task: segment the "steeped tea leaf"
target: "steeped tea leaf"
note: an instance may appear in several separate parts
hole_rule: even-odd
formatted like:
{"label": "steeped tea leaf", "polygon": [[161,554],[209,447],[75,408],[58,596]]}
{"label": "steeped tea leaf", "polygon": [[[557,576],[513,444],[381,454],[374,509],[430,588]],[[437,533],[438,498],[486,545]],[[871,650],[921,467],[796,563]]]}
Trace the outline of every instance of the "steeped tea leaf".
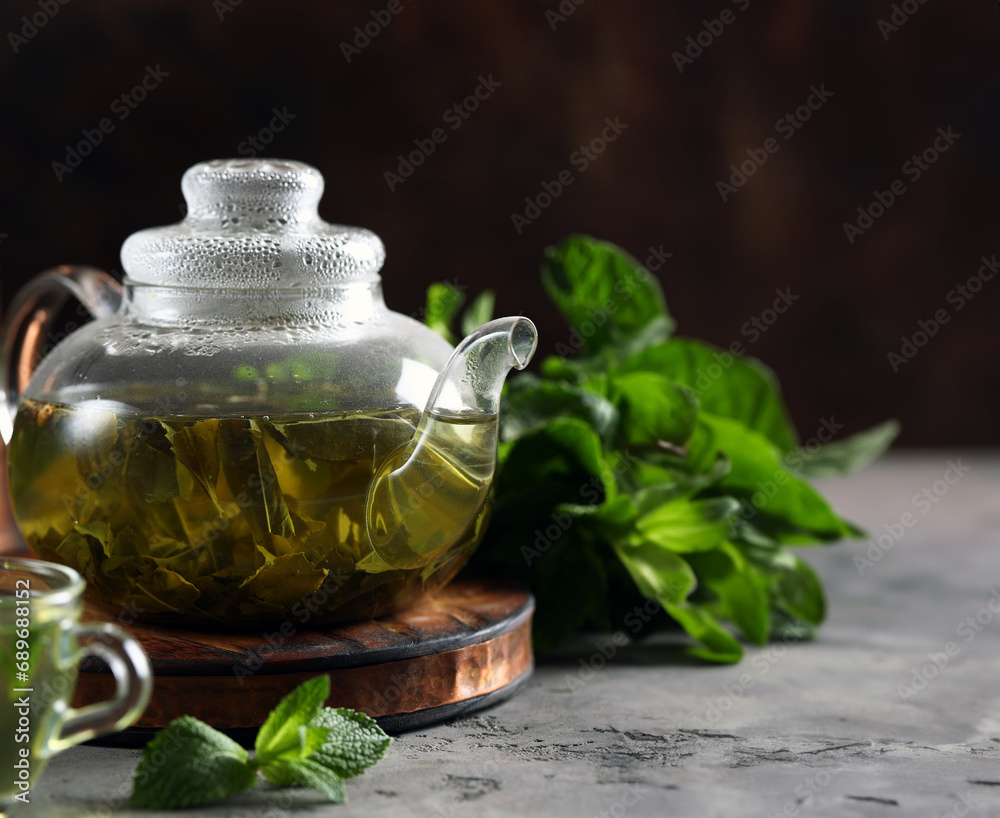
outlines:
{"label": "steeped tea leaf", "polygon": [[92,475],[102,477],[108,474],[114,467],[112,455],[116,448],[119,438],[117,426],[117,419],[113,412],[78,412],[72,419],[78,472],[85,478]]}
{"label": "steeped tea leaf", "polygon": [[[283,498],[277,476],[266,450],[261,444],[261,431],[251,421],[240,419],[224,419],[219,422],[218,429],[221,466],[229,487],[242,511],[255,540],[260,543],[269,532],[285,537],[294,533],[288,510]],[[244,502],[240,502],[241,497],[246,498]]]}
{"label": "steeped tea leaf", "polygon": [[301,553],[293,553],[277,557],[263,565],[243,582],[241,586],[251,598],[274,602],[283,607],[290,608],[298,602],[316,592],[327,576],[328,571],[315,566]]}

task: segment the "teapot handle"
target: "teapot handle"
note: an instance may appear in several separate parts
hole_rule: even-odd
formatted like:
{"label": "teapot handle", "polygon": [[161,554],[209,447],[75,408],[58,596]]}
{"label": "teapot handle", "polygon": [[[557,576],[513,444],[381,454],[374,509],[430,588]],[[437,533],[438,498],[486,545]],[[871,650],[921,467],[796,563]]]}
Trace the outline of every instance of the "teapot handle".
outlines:
{"label": "teapot handle", "polygon": [[0,342],[0,433],[5,443],[9,443],[13,428],[13,417],[20,397],[38,363],[57,341],[50,332],[61,308],[71,296],[79,300],[93,318],[100,318],[117,312],[122,296],[122,285],[107,273],[93,267],[62,265],[42,272],[21,289],[11,303]]}

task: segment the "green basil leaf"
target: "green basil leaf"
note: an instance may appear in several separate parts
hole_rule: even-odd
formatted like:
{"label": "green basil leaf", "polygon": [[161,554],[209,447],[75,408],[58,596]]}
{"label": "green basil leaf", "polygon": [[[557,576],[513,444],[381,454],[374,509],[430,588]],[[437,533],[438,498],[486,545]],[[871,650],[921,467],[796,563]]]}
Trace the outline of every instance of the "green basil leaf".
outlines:
{"label": "green basil leaf", "polygon": [[702,409],[715,415],[736,420],[767,438],[784,453],[796,446],[797,437],[780,394],[777,380],[770,369],[755,359],[737,357],[727,351],[693,340],[675,338],[643,350],[622,363],[621,372],[655,372],[689,388],[697,398]]}
{"label": "green basil leaf", "polygon": [[709,552],[690,555],[691,564],[698,577],[700,585],[714,594],[717,599],[716,607],[719,616],[733,622],[748,640],[760,645],[766,643],[770,629],[770,599],[768,591],[769,582],[732,544],[724,542],[719,548]]}
{"label": "green basil leaf", "polygon": [[479,294],[465,311],[462,316],[461,325],[461,330],[464,336],[467,336],[484,324],[492,320],[495,302],[495,297],[493,291],[487,290]]}
{"label": "green basil leaf", "polygon": [[855,531],[837,515],[820,495],[807,483],[787,470],[776,448],[765,438],[736,421],[702,412],[699,421],[711,430],[713,444],[731,460],[733,469],[712,488],[741,500],[741,517],[752,521],[755,526],[767,535],[782,543],[803,544],[830,541],[852,536]]}
{"label": "green basil leaf", "polygon": [[811,566],[799,558],[786,551],[777,556],[773,564],[777,577],[773,590],[776,606],[797,618],[811,624],[818,624],[824,619],[826,606],[822,584]]}
{"label": "green basil leaf", "polygon": [[729,633],[705,607],[686,602],[678,604],[671,604],[664,606],[668,614],[678,622],[690,636],[701,644],[688,648],[689,654],[707,661],[723,663],[736,663],[741,659],[743,651],[739,641]]}
{"label": "green basil leaf", "polygon": [[574,417],[587,423],[595,429],[603,441],[608,441],[613,437],[618,426],[619,414],[614,405],[598,394],[572,385],[541,380],[528,372],[511,381],[505,396],[501,414],[501,437],[505,440],[514,440],[532,429],[560,417]]}
{"label": "green basil leaf", "polygon": [[605,458],[600,438],[595,430],[586,422],[573,418],[558,418],[514,441],[502,451],[502,469],[499,480],[501,494],[523,497],[533,495],[539,499],[551,498],[558,502],[578,503],[589,496],[587,488],[589,478],[597,479],[602,491],[610,495],[615,493],[614,473]]}
{"label": "green basil leaf", "polygon": [[458,313],[465,299],[464,294],[455,286],[447,282],[433,283],[428,287],[425,306],[424,323],[451,344],[455,344],[456,339],[452,329],[453,320]]}
{"label": "green basil leaf", "polygon": [[561,246],[547,250],[542,268],[542,277],[545,287],[571,327],[570,344],[560,344],[568,351],[575,349],[586,355],[602,351],[610,344],[637,334],[653,319],[664,318],[669,322],[661,322],[659,338],[665,337],[671,326],[660,284],[636,260],[614,245],[577,234],[569,238]]}
{"label": "green basil leaf", "polygon": [[798,470],[802,476],[812,479],[844,476],[859,470],[875,460],[885,452],[899,433],[900,425],[896,420],[889,420],[870,429],[838,441],[831,442],[812,454],[801,450],[797,453],[802,460],[802,464]]}
{"label": "green basil leaf", "polygon": [[695,500],[679,498],[653,509],[638,519],[636,526],[638,539],[651,541],[670,551],[682,552],[706,551],[716,548],[729,536],[736,516],[740,509],[739,503],[730,496]]}
{"label": "green basil leaf", "polygon": [[697,402],[689,391],[672,383],[664,377],[653,373],[638,372],[613,378],[611,389],[614,401],[621,415],[619,435],[621,446],[656,446],[662,441],[680,446],[686,443],[694,430],[698,408]]}
{"label": "green basil leaf", "polygon": [[635,544],[622,544],[615,547],[616,554],[644,596],[655,600],[665,607],[670,604],[683,602],[689,595],[696,584],[695,574],[684,558],[651,542],[641,541]]}

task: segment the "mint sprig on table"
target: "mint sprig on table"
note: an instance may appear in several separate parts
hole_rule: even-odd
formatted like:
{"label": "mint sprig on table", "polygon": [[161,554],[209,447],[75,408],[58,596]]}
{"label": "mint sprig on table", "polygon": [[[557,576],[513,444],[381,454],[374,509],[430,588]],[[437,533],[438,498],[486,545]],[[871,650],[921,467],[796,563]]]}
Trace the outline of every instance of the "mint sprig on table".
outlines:
{"label": "mint sprig on table", "polygon": [[[620,247],[577,235],[547,252],[542,267],[543,283],[571,329],[536,374],[523,373],[508,381],[501,412],[499,464],[492,521],[473,564],[526,581],[537,597],[534,637],[538,648],[551,648],[578,631],[589,629],[647,635],[653,627],[677,623],[696,641],[688,652],[711,662],[737,662],[743,650],[733,631],[759,645],[778,633],[810,634],[826,615],[823,588],[813,569],[786,547],[826,543],[863,534],[839,516],[807,480],[842,475],[866,465],[887,448],[899,430],[894,420],[819,448],[801,448],[772,371],[752,357],[673,335],[675,325],[658,282]],[[446,337],[463,301],[459,291],[439,283],[428,290],[427,322]],[[462,321],[463,327],[488,319],[493,296],[480,296]]]}
{"label": "mint sprig on table", "polygon": [[320,675],[300,685],[279,702],[259,731],[252,758],[244,748],[219,731],[191,716],[182,716],[160,731],[144,750],[137,767],[129,805],[153,809],[184,809],[223,800],[256,786],[259,774],[274,786],[285,787],[299,785],[319,790],[330,802],[343,803],[346,799],[344,781],[358,775],[383,757],[392,739],[367,715],[349,709],[322,707],[330,688],[328,676]]}

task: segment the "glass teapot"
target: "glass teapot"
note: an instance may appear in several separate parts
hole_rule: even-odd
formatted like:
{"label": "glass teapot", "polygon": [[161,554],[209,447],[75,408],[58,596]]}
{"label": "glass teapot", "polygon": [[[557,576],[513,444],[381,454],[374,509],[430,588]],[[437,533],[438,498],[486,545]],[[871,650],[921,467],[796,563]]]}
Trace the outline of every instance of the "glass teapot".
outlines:
{"label": "glass teapot", "polygon": [[[536,327],[523,316],[489,321],[454,348],[418,321],[386,309],[381,291],[382,242],[369,230],[327,224],[316,214],[324,183],[319,171],[300,162],[275,160],[219,160],[190,167],[181,182],[189,214],[178,224],[137,232],[122,245],[124,284],[93,268],[65,267],[47,271],[23,289],[11,307],[0,357],[0,430],[8,443],[12,502],[24,538],[40,557],[69,565],[83,574],[93,597],[107,605],[129,607],[148,620],[253,624],[293,617],[314,622],[362,619],[393,610],[444,585],[467,560],[483,535],[496,456],[500,391],[509,369],[526,367],[536,347]],[[58,307],[71,294],[96,318],[59,343],[39,362]]]}

